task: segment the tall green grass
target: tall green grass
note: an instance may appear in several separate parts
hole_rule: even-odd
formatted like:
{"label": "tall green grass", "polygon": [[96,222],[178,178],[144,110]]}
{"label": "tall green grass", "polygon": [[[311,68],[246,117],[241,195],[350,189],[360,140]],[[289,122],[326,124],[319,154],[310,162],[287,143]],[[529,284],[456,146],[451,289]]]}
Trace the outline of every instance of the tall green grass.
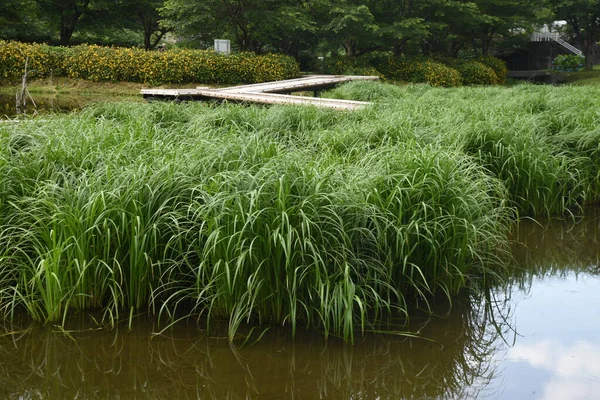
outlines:
{"label": "tall green grass", "polygon": [[[229,320],[230,340],[244,323],[279,324],[317,329],[352,341],[356,332],[372,330],[390,315],[409,315],[414,307],[426,307],[438,294],[449,298],[478,281],[502,276],[510,220],[517,214],[540,215],[563,213],[598,199],[599,165],[593,139],[597,117],[589,108],[577,115],[568,99],[590,93],[578,88],[491,88],[440,90],[423,86],[391,87],[365,84],[340,88],[333,95],[373,91],[365,98],[378,98],[376,105],[352,114],[309,108],[192,104],[103,104],[77,114],[0,126],[0,308],[8,318],[23,310],[36,320],[59,322],[76,310],[100,309],[109,325],[143,310],[173,320],[185,315]],[[590,108],[596,100],[585,100]]]}
{"label": "tall green grass", "polygon": [[[494,176],[502,180],[508,190],[511,203],[521,215],[536,216],[561,214],[578,208],[585,203],[596,203],[600,198],[598,152],[599,92],[594,87],[557,87],[522,85],[510,88],[482,88],[432,89],[424,85],[410,86],[391,89],[384,84],[373,82],[356,82],[335,90],[331,97],[348,98],[362,94],[363,98],[375,97],[379,106],[370,110],[378,123],[366,127],[384,131],[387,140],[413,140],[419,143],[436,143],[445,148],[455,148],[471,156]],[[399,90],[405,91],[402,95],[391,93]],[[373,95],[388,92],[389,96]]]}

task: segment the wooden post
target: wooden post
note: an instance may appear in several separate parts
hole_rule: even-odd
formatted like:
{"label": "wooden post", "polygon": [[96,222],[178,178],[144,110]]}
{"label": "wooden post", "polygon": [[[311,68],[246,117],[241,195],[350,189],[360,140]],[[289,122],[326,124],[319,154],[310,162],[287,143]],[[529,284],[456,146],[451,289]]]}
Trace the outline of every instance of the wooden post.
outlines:
{"label": "wooden post", "polygon": [[17,115],[21,114],[25,114],[27,110],[27,96],[30,99],[35,109],[37,110],[37,107],[27,88],[27,80],[28,76],[31,71],[28,71],[28,56],[25,62],[25,67],[24,74],[22,78],[22,84],[21,89],[17,91],[16,96],[16,113]]}

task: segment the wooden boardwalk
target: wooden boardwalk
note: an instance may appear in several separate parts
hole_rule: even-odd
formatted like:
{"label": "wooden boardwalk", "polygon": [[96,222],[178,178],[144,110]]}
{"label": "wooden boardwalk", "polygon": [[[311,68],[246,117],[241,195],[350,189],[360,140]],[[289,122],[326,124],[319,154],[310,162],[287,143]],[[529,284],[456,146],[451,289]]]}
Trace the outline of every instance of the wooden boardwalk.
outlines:
{"label": "wooden boardwalk", "polygon": [[331,99],[315,97],[294,96],[290,93],[304,91],[313,91],[316,95],[320,90],[329,89],[339,84],[355,80],[377,80],[377,76],[343,76],[321,75],[310,75],[302,78],[214,89],[200,87],[193,89],[142,89],[141,92],[144,98],[157,98],[179,100],[202,100],[217,99],[244,102],[251,102],[267,104],[284,104],[307,105],[344,110],[354,110],[371,104],[367,102]]}

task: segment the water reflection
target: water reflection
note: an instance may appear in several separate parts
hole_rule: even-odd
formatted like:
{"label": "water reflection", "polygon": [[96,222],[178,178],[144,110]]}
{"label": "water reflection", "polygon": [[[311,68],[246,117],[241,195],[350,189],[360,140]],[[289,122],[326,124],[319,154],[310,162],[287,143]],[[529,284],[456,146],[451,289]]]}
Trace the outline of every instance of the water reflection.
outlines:
{"label": "water reflection", "polygon": [[[152,337],[153,327],[141,319],[132,331],[91,330],[65,333],[51,327],[35,327],[22,334],[7,334],[0,338],[0,397],[13,399],[62,398],[133,398],[142,396],[153,398],[276,399],[284,397],[298,399],[329,398],[357,399],[440,398],[455,398],[473,396],[485,387],[495,374],[489,362],[498,333],[481,319],[489,315],[489,310],[465,303],[456,305],[444,319],[414,321],[413,326],[422,330],[422,335],[429,339],[374,335],[353,346],[336,339],[324,341],[321,334],[305,332],[294,340],[285,331],[269,332],[257,343],[251,346],[229,345],[225,336],[209,335],[195,327],[179,325],[164,335]],[[70,328],[83,328],[75,322]]]}
{"label": "water reflection", "polygon": [[496,364],[503,371],[501,380],[502,394],[499,398],[516,399],[595,399],[600,391],[600,336],[600,322],[595,316],[600,306],[600,283],[598,265],[600,257],[600,208],[586,209],[586,217],[575,221],[556,221],[539,224],[523,223],[515,234],[516,240],[513,253],[517,261],[510,285],[505,289],[515,307],[514,321],[519,336],[516,342]]}
{"label": "water reflection", "polygon": [[[28,101],[27,114],[35,116],[39,114],[65,112],[75,111],[92,104],[105,101],[135,101],[140,102],[144,100],[140,97],[118,96],[96,95],[76,95],[36,94],[32,95],[35,103],[35,107],[29,98]],[[0,94],[0,119],[5,118],[14,118],[16,115],[16,101],[14,95],[6,95]]]}
{"label": "water reflection", "polygon": [[599,270],[598,261],[600,257],[600,207],[590,207],[585,210],[585,217],[579,217],[538,222],[526,219],[516,226],[512,238],[513,242],[512,253],[515,260],[515,267],[512,273],[513,282],[520,279],[530,279],[550,275],[558,275],[572,271],[593,274],[597,274]]}
{"label": "water reflection", "polygon": [[596,398],[600,390],[600,349],[600,344],[586,341],[579,341],[571,345],[564,345],[559,340],[546,339],[532,344],[518,344],[509,350],[507,357],[515,362],[525,363],[531,368],[549,371],[550,377],[544,385],[540,396],[545,399],[567,399],[571,398],[588,399]]}
{"label": "water reflection", "polygon": [[19,327],[4,327],[0,334],[0,398],[19,399],[57,398],[110,398],[295,399],[408,399],[479,398],[500,399],[539,398],[546,399],[593,398],[600,389],[600,367],[596,361],[600,356],[600,321],[590,317],[600,306],[600,280],[597,276],[600,211],[592,209],[587,217],[576,222],[521,223],[515,234],[514,254],[516,262],[512,277],[507,285],[457,299],[452,308],[440,301],[435,307],[438,317],[422,314],[412,318],[410,327],[420,338],[386,335],[369,335],[363,341],[352,346],[334,338],[324,342],[321,334],[304,332],[293,340],[288,332],[271,330],[254,345],[229,344],[225,336],[214,330],[209,334],[196,326],[181,324],[159,336],[151,336],[156,329],[145,317],[139,318],[132,330],[84,329],[92,325],[74,318],[65,332],[53,327],[29,327],[24,333],[15,333]]}

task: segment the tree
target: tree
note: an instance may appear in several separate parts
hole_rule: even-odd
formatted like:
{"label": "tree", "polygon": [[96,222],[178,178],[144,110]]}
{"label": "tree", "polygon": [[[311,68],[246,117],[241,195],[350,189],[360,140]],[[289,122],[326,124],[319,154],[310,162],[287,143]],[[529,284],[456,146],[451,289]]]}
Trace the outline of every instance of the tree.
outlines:
{"label": "tree", "polygon": [[261,24],[266,24],[264,17],[273,1],[249,0],[167,0],[162,10],[165,21],[164,25],[175,30],[180,34],[196,38],[208,44],[213,39],[219,36],[226,38],[232,37],[239,51],[259,51],[261,46],[256,37],[257,30]]}
{"label": "tree", "polygon": [[288,53],[297,54],[303,41],[313,33],[315,29],[314,23],[311,19],[305,4],[300,0],[166,0],[161,12],[164,18],[163,26],[173,29],[179,34],[194,39],[205,46],[209,46],[213,39],[219,37],[233,40],[238,51],[250,51],[259,53],[265,50],[278,50]]}
{"label": "tree", "polygon": [[219,24],[211,1],[166,0],[163,6],[159,11],[162,18],[161,24],[175,32],[179,36],[195,42],[194,44],[200,47],[206,47],[210,46],[214,38],[230,38],[230,35],[225,36],[225,32],[229,32],[229,24]]}
{"label": "tree", "polygon": [[402,53],[407,42],[427,36],[429,32],[429,25],[420,14],[423,3],[434,2],[438,3],[445,0],[338,0],[333,1],[319,0],[313,0],[312,5],[321,28],[321,36],[325,38],[335,47],[342,46],[349,57],[357,56],[378,50],[386,51],[392,49],[397,56]]}
{"label": "tree", "polygon": [[471,16],[471,22],[467,25],[469,31],[464,35],[471,39],[474,50],[484,56],[490,55],[494,41],[499,38],[503,38],[512,37],[521,33],[528,33],[539,20],[545,7],[544,1],[534,0],[476,0],[474,1],[479,13]]}
{"label": "tree", "polygon": [[423,3],[419,13],[427,25],[427,31],[417,37],[420,42],[420,48],[422,53],[427,55],[432,54],[440,54],[448,56],[456,57],[459,51],[467,46],[471,46],[472,40],[465,35],[473,26],[479,23],[479,11],[477,7],[473,2],[456,0],[430,0]]}
{"label": "tree", "polygon": [[271,23],[261,25],[261,29],[258,36],[264,44],[265,49],[269,51],[277,51],[298,58],[302,50],[306,50],[315,44],[318,40],[317,34],[318,30],[318,25],[310,13],[310,1],[293,1],[285,2],[275,9],[269,11],[266,17]]}
{"label": "tree", "polygon": [[172,28],[160,25],[160,18],[159,10],[164,4],[164,0],[131,0],[124,5],[123,11],[126,17],[133,26],[141,26],[143,34],[144,48],[148,50],[155,48],[162,39],[166,33],[172,30]]}
{"label": "tree", "polygon": [[581,48],[586,60],[585,69],[592,70],[593,66],[592,51],[595,44],[600,41],[600,0],[549,0],[549,4],[555,13],[557,19],[565,20],[572,31],[576,40]]}
{"label": "tree", "polygon": [[394,0],[370,0],[370,8],[375,18],[380,36],[380,48],[385,49],[392,49],[394,55],[398,56],[405,52],[406,45],[412,41],[419,41],[424,39],[430,35],[431,24],[427,19],[424,11],[428,4],[432,2],[439,6],[440,0],[423,0],[419,1],[409,0],[398,1]]}
{"label": "tree", "polygon": [[37,0],[43,14],[49,19],[51,25],[58,25],[59,37],[59,43],[63,46],[68,46],[74,33],[78,23],[83,15],[89,11],[91,0]]}
{"label": "tree", "polygon": [[47,29],[37,17],[39,13],[37,3],[25,0],[2,0],[0,3],[0,39],[14,39],[23,41],[42,40],[49,39],[46,35]]}
{"label": "tree", "polygon": [[[359,1],[353,1],[343,0],[333,5],[330,9],[328,15],[329,23],[325,25],[324,29],[329,37],[342,45],[347,57],[353,57],[362,53],[366,52],[365,48],[369,50],[374,47],[378,37],[378,26],[375,22],[375,18],[367,5],[363,4]],[[359,54],[359,46],[363,48]]]}

